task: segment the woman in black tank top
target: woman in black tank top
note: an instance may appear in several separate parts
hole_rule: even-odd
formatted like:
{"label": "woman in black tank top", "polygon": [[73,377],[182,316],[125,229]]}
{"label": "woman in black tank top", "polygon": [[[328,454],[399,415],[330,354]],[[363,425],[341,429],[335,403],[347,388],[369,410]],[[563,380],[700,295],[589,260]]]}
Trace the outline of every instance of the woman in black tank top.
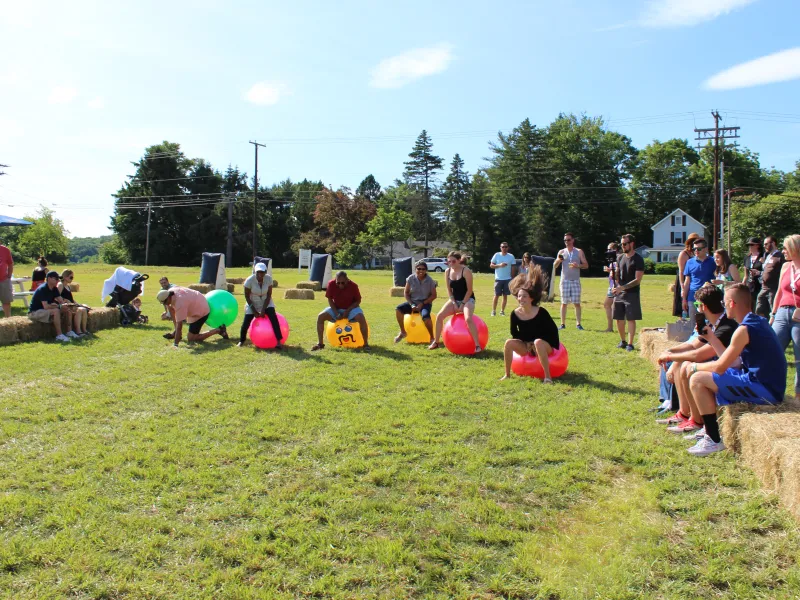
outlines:
{"label": "woman in black tank top", "polygon": [[475,298],[472,290],[473,278],[471,270],[460,263],[461,253],[453,251],[449,253],[448,258],[449,267],[445,272],[445,281],[449,299],[440,310],[436,318],[434,341],[430,344],[429,349],[439,348],[444,322],[448,316],[463,313],[468,328],[475,344],[475,354],[481,352],[477,329],[473,319],[475,304]]}

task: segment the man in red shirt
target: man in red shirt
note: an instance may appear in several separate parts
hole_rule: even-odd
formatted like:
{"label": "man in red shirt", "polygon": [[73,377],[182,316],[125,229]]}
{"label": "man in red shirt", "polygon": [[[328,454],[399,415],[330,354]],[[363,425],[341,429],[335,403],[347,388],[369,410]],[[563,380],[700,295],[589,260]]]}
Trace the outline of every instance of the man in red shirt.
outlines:
{"label": "man in red shirt", "polygon": [[333,279],[328,282],[326,289],[326,297],[330,306],[318,315],[317,325],[318,343],[311,348],[312,351],[324,349],[323,336],[325,322],[334,322],[339,319],[347,319],[352,322],[357,322],[361,329],[364,340],[364,348],[368,348],[368,339],[369,335],[368,326],[363,311],[360,307],[361,297],[358,285],[348,279],[346,272],[340,270]]}
{"label": "man in red shirt", "polygon": [[11,303],[13,300],[13,290],[11,280],[14,265],[12,256],[10,250],[5,245],[0,245],[0,300],[5,318],[11,316]]}

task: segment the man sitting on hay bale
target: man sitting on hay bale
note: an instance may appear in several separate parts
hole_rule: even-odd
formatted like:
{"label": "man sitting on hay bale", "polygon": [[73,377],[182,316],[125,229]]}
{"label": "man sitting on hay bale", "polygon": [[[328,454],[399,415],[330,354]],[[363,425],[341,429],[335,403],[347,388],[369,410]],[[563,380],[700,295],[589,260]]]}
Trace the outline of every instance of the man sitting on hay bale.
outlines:
{"label": "man sitting on hay bale", "polygon": [[62,333],[61,313],[66,307],[62,309],[63,299],[58,289],[58,284],[60,277],[57,272],[51,271],[46,274],[45,285],[39,286],[33,295],[30,304],[28,317],[33,321],[44,323],[53,323],[56,333],[56,340],[62,342],[69,342],[80,337],[72,331],[72,319],[67,319],[67,333]]}
{"label": "man sitting on hay bale", "polygon": [[[707,325],[702,334],[716,350],[721,353],[719,360],[707,363],[690,363],[687,367],[690,373],[690,390],[695,403],[691,410],[701,415],[705,426],[705,436],[687,451],[696,456],[703,456],[726,449],[720,435],[717,420],[716,407],[743,402],[762,405],[776,405],[783,401],[786,386],[787,366],[784,354],[776,335],[766,319],[751,312],[752,298],[749,288],[745,284],[737,283],[728,288],[725,294],[725,308],[727,313],[741,324],[734,333],[729,347],[723,351],[722,344]],[[731,367],[739,357],[742,363],[741,369]]]}
{"label": "man sitting on hay bale", "polygon": [[313,352],[324,348],[323,338],[324,328],[327,321],[334,322],[341,319],[357,322],[360,326],[364,341],[364,348],[368,349],[368,325],[363,311],[360,307],[361,297],[357,284],[348,279],[346,272],[340,270],[334,278],[328,282],[326,289],[326,297],[329,303],[329,307],[319,313],[317,323],[318,343],[311,348]]}
{"label": "man sitting on hay bale", "polygon": [[[666,378],[676,386],[680,409],[671,417],[664,419],[657,419],[657,423],[669,425],[668,431],[677,434],[692,434],[689,439],[704,436],[702,416],[696,411],[692,413],[692,407],[696,406],[689,387],[690,372],[688,366],[693,363],[704,363],[716,359],[722,351],[730,345],[731,339],[738,326],[736,321],[727,317],[723,309],[724,295],[720,289],[710,283],[696,291],[695,299],[697,312],[702,314],[715,336],[721,343],[722,347],[717,350],[702,336],[695,336],[690,340],[663,353],[658,358],[658,363],[666,372]],[[699,430],[698,434],[691,433]]]}
{"label": "man sitting on hay bale", "polygon": [[174,332],[163,335],[167,339],[175,340],[173,345],[177,348],[182,337],[182,332],[184,319],[189,325],[188,342],[200,342],[214,335],[219,335],[225,339],[229,339],[224,325],[214,329],[201,333],[202,328],[209,316],[210,310],[207,299],[199,292],[186,288],[176,286],[169,289],[163,289],[159,291],[156,297],[158,301],[162,303],[171,315],[174,325]]}

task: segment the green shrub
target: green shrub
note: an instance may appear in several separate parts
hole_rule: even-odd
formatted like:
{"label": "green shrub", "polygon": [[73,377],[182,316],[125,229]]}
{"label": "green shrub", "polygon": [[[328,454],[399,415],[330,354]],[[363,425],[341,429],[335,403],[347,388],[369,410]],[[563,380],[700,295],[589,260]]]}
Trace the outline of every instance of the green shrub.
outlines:
{"label": "green shrub", "polygon": [[651,274],[655,272],[656,264],[653,260],[649,258],[645,258],[644,260],[645,268],[645,273],[647,274]]}
{"label": "green shrub", "polygon": [[677,263],[672,263],[668,262],[666,263],[659,263],[655,264],[655,273],[662,275],[676,275],[678,267]]}

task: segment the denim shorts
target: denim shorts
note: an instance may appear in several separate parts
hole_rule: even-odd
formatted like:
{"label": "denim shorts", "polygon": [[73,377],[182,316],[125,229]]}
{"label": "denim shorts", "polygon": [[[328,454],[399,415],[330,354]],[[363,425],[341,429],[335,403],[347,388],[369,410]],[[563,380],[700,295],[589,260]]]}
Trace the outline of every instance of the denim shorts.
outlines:
{"label": "denim shorts", "polygon": [[[430,315],[432,310],[432,304],[426,304],[422,303],[419,312],[423,320],[430,319]],[[411,314],[412,312],[411,303],[405,302],[395,308],[403,314]]]}
{"label": "denim shorts", "polygon": [[[327,313],[329,316],[335,320],[342,318],[342,314],[346,311],[343,309],[339,309],[335,312],[329,305],[323,312]],[[353,321],[356,316],[364,314],[362,309],[360,307],[356,307],[350,311],[348,319],[349,321]]]}
{"label": "denim shorts", "polygon": [[509,285],[511,280],[496,280],[494,287],[494,296],[506,295],[510,295],[511,294]]}

